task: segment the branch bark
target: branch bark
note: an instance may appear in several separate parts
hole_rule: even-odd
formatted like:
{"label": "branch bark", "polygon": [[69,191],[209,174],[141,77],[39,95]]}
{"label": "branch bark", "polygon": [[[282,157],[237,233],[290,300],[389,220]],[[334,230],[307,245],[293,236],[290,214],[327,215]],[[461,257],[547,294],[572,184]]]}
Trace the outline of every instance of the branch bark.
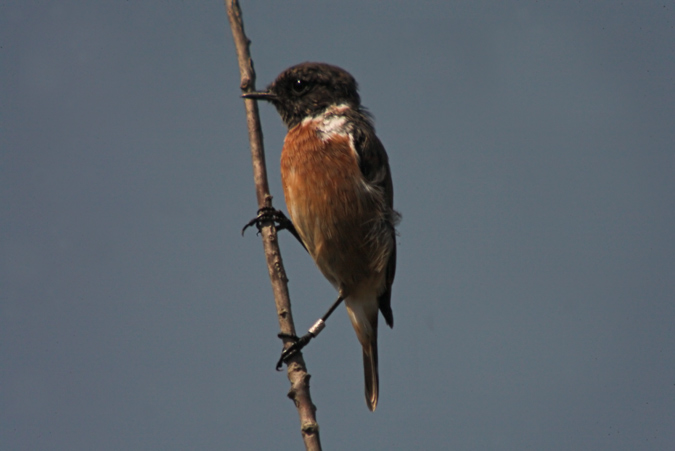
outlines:
{"label": "branch bark", "polygon": [[[287,375],[291,385],[288,397],[294,401],[300,418],[302,436],[307,450],[316,451],[321,450],[319,435],[319,427],[315,417],[316,408],[312,402],[309,389],[309,376],[302,354],[297,352],[289,361],[287,367]],[[278,243],[276,230],[272,222],[262,223],[261,232],[262,240],[277,311],[277,315],[281,332],[288,335],[296,335],[287,285],[287,279],[282,260]],[[269,190],[261,128],[256,100],[244,99],[252,158],[253,171],[258,207],[272,208],[272,197]],[[236,49],[241,79],[240,89],[245,93],[255,90],[255,73],[249,49],[250,42],[245,35],[241,10],[237,0],[225,0],[227,11]]]}

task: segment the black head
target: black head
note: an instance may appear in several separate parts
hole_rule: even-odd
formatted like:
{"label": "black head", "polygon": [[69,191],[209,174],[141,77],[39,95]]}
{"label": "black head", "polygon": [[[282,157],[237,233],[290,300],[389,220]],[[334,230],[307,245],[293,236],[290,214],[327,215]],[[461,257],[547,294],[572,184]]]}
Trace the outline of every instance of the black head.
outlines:
{"label": "black head", "polygon": [[291,128],[301,122],[305,117],[318,115],[331,105],[346,104],[355,109],[360,109],[360,100],[355,79],[346,71],[338,67],[322,63],[315,63],[307,62],[289,68],[282,72],[272,84],[264,92],[254,92],[243,94],[245,98],[259,99],[271,102],[276,108],[287,126]]}

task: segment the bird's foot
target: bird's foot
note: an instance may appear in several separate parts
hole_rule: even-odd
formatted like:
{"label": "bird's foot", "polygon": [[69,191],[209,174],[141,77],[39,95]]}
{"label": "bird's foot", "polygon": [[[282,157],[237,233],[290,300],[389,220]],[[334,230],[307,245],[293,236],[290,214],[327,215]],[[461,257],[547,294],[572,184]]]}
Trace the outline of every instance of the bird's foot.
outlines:
{"label": "bird's foot", "polygon": [[276,370],[281,371],[283,363],[287,363],[290,358],[300,352],[309,342],[313,338],[316,336],[310,332],[299,338],[295,335],[280,333],[278,335],[279,338],[292,340],[293,342],[289,347],[283,350],[279,359],[276,365]]}
{"label": "bird's foot", "polygon": [[316,321],[316,322],[309,330],[307,334],[299,338],[293,334],[279,333],[278,337],[282,339],[287,339],[293,341],[293,344],[287,348],[283,350],[280,358],[277,363],[276,370],[280,371],[284,362],[287,363],[290,358],[299,352],[308,344],[310,340],[316,337],[325,327],[325,322],[323,318]]}
{"label": "bird's foot", "polygon": [[292,224],[282,211],[269,207],[262,207],[257,211],[257,216],[250,220],[242,229],[242,237],[246,230],[246,229],[255,225],[258,230],[258,235],[265,222],[272,222],[278,231],[279,230],[286,228],[290,225],[292,228]]}
{"label": "bird's foot", "polygon": [[258,210],[257,216],[249,221],[242,229],[242,237],[246,230],[246,229],[255,225],[258,231],[257,234],[260,234],[261,228],[270,221],[277,231],[287,229],[298,241],[306,250],[306,248],[295,227],[292,222],[282,211],[269,207],[263,207]]}

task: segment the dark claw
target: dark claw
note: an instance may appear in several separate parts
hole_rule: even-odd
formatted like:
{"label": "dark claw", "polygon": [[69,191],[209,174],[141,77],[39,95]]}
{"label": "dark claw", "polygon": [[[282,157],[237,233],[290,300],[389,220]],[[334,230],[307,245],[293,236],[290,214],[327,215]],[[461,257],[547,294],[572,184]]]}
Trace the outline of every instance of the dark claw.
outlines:
{"label": "dark claw", "polygon": [[313,334],[309,333],[299,338],[297,336],[281,333],[278,334],[279,338],[285,338],[293,340],[293,344],[286,349],[283,350],[280,358],[277,363],[276,368],[277,371],[281,371],[283,363],[287,363],[290,358],[301,351],[309,342],[314,336]]}
{"label": "dark claw", "polygon": [[272,222],[277,231],[286,229],[295,237],[306,250],[306,248],[293,224],[285,215],[282,211],[267,207],[263,207],[258,210],[257,216],[248,222],[243,228],[241,232],[243,236],[247,228],[255,225],[258,230],[257,234],[259,234],[265,222]]}
{"label": "dark claw", "polygon": [[258,230],[258,235],[265,221],[277,222],[277,218],[281,215],[285,218],[282,212],[269,207],[262,207],[257,211],[257,216],[252,219],[243,227],[241,232],[242,236],[243,236],[247,228],[252,227],[254,224]]}

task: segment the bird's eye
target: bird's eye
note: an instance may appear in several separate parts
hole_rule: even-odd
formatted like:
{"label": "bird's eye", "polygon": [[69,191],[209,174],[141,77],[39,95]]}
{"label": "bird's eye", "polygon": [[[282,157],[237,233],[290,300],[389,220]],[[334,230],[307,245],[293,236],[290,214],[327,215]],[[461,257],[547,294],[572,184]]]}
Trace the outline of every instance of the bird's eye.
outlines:
{"label": "bird's eye", "polygon": [[305,92],[308,88],[310,84],[306,81],[301,79],[297,79],[292,83],[291,88],[294,94],[301,94]]}

